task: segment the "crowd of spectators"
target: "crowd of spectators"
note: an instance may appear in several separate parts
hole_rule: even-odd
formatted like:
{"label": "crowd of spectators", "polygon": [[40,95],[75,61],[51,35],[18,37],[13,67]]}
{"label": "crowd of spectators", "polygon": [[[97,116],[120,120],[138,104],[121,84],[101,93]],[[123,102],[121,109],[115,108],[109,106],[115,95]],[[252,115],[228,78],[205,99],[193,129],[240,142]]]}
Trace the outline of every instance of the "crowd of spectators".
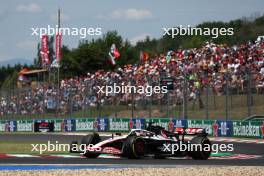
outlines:
{"label": "crowd of spectators", "polygon": [[[258,93],[264,93],[264,40],[259,40],[237,46],[229,47],[225,45],[218,45],[208,41],[202,48],[196,48],[185,50],[180,49],[148,58],[143,58],[139,63],[116,68],[112,71],[99,70],[93,73],[87,73],[87,75],[61,80],[59,90],[54,86],[44,85],[34,89],[18,91],[15,95],[2,96],[0,100],[0,115],[13,114],[38,114],[51,111],[57,111],[61,113],[67,113],[89,107],[96,107],[111,104],[133,106],[146,105],[150,100],[152,104],[163,104],[166,98],[170,98],[172,104],[181,104],[185,96],[189,101],[198,99],[207,89],[216,95],[220,96],[226,93],[228,87],[229,93],[244,94],[249,90],[249,83],[251,92]],[[153,94],[150,98],[143,93],[123,94],[124,93],[106,95],[102,93],[98,94],[98,86],[112,85],[115,83],[119,85],[150,86],[156,86],[160,85],[161,78],[173,78],[174,89],[167,94]],[[183,84],[185,79],[188,84]]]}

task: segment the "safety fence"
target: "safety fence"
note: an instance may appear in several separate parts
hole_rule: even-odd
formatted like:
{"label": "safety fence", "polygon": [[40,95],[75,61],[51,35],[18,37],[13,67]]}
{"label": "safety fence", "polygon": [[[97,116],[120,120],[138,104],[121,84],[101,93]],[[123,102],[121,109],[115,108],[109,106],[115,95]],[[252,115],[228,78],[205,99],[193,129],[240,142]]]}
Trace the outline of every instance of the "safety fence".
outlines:
{"label": "safety fence", "polygon": [[205,128],[207,133],[211,136],[220,137],[241,137],[260,138],[264,138],[264,121],[239,121],[211,120],[192,120],[169,118],[83,118],[79,119],[71,118],[65,119],[46,119],[38,120],[40,119],[26,120],[6,120],[0,121],[0,132],[33,132],[35,122],[50,122],[54,123],[54,132],[84,132],[88,131],[109,132],[127,132],[131,129],[144,129],[151,122],[154,124],[159,125],[163,127],[167,130],[172,131],[179,127],[194,128]]}
{"label": "safety fence", "polygon": [[[143,117],[154,118],[162,118],[195,119],[203,119],[240,120],[253,115],[264,115],[264,76],[257,72],[244,73],[234,73],[232,72],[209,74],[203,72],[199,74],[191,73],[187,75],[180,73],[173,75],[163,77],[159,76],[144,76],[139,80],[133,77],[129,80],[123,79],[118,81],[109,76],[109,83],[99,79],[80,79],[64,82],[59,89],[56,85],[45,83],[32,87],[0,90],[0,120],[7,119],[5,120],[32,118],[65,118],[69,117],[78,118],[94,117],[92,118],[108,117],[123,118],[121,117],[138,118]],[[163,85],[170,86],[167,93],[155,93],[149,89],[145,89],[144,93],[133,92],[129,93],[112,93],[108,95],[102,93],[98,93],[98,86],[130,85],[135,85],[136,88],[150,86],[149,88]]]}

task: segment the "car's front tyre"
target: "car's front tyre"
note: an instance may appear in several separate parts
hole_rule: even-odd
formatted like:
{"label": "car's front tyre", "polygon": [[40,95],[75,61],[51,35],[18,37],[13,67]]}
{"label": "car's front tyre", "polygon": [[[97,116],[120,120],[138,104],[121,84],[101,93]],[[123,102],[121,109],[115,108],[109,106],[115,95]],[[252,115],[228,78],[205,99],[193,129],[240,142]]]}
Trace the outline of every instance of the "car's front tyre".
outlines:
{"label": "car's front tyre", "polygon": [[[101,140],[101,139],[98,133],[94,133],[83,137],[81,141],[81,144],[84,144],[86,147],[90,145],[91,144],[95,145],[96,144],[100,142]],[[83,155],[88,158],[96,158],[101,154],[99,153],[98,153],[86,151]],[[84,150],[84,148],[81,149]]]}
{"label": "car's front tyre", "polygon": [[140,137],[136,136],[129,136],[125,142],[124,143],[122,149],[123,156],[128,157],[130,159],[138,159],[144,157],[146,148],[146,144],[144,140]]}

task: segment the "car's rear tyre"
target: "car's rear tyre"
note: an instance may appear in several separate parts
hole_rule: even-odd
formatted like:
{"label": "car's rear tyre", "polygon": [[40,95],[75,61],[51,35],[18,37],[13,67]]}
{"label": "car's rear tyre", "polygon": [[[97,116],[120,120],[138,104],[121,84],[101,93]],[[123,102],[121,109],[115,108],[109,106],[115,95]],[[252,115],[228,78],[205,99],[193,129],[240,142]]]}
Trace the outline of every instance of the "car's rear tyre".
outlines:
{"label": "car's rear tyre", "polygon": [[[190,155],[193,159],[198,160],[206,160],[210,157],[211,153],[211,144],[210,140],[206,137],[202,136],[198,136],[194,137],[191,141],[191,144],[201,145],[203,147],[199,148],[198,149],[200,150],[193,151],[189,151],[189,157]],[[194,148],[196,147],[191,147]]]}
{"label": "car's rear tyre", "polygon": [[141,138],[137,136],[129,136],[123,145],[123,149],[122,150],[123,156],[124,156],[130,159],[138,159],[144,157],[146,148],[145,149],[146,145],[144,139]]}
{"label": "car's rear tyre", "polygon": [[[93,144],[94,145],[100,142],[101,140],[100,136],[98,135],[100,134],[94,133],[89,135],[88,135],[82,138],[81,143],[81,144],[85,144],[85,146],[89,146],[89,144]],[[96,158],[101,154],[92,152],[87,151],[87,152],[83,154],[85,157],[90,158]],[[81,149],[84,150],[84,148]]]}

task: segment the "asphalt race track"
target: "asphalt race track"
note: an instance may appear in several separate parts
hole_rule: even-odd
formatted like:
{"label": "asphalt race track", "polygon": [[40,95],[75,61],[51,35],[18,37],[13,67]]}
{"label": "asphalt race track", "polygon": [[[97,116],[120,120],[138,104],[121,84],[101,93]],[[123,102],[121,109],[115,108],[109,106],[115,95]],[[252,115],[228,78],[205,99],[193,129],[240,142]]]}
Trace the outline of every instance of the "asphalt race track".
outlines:
{"label": "asphalt race track", "polygon": [[[155,159],[149,158],[137,160],[130,160],[123,158],[114,159],[106,158],[89,159],[87,158],[56,158],[40,157],[36,158],[30,157],[6,158],[0,158],[0,164],[78,164],[101,165],[113,165],[138,166],[142,167],[154,165],[155,166],[192,165],[218,165],[225,166],[223,165],[234,166],[264,166],[264,144],[252,143],[230,142],[216,142],[212,141],[212,143],[234,143],[234,154],[257,155],[257,158],[247,158],[239,159],[235,158],[223,159],[214,159],[212,158],[205,161],[188,159],[183,159],[179,158],[175,159]],[[0,134],[0,141],[39,141],[46,144],[48,140],[53,141],[58,141],[61,143],[69,143],[74,140],[79,142],[83,136],[75,135],[69,135],[37,134]]]}

